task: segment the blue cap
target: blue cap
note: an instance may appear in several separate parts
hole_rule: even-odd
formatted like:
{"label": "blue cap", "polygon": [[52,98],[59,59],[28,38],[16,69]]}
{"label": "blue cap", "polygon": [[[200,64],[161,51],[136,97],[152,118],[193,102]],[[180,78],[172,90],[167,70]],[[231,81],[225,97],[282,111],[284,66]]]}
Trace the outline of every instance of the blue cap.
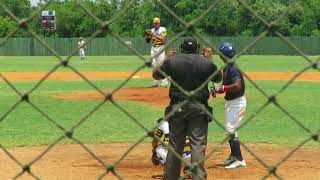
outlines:
{"label": "blue cap", "polygon": [[225,57],[232,58],[235,56],[235,52],[236,53],[234,48],[232,44],[227,42],[223,43],[222,43],[219,48],[220,53],[224,55]]}

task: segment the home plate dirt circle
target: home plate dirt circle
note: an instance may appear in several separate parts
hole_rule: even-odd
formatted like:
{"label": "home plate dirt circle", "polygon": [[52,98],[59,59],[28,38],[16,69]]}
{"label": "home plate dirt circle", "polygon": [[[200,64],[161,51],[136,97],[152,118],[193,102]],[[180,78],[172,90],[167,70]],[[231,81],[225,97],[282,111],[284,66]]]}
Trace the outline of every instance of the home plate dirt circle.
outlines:
{"label": "home plate dirt circle", "polygon": [[[31,171],[41,179],[68,180],[78,179],[83,180],[96,179],[105,172],[106,168],[95,159],[79,145],[56,145],[50,151],[31,166]],[[226,170],[220,165],[228,155],[229,151],[228,145],[224,145],[212,154],[205,164],[208,175],[208,180],[223,179],[231,179],[254,180],[259,179],[268,173],[268,169],[265,167],[245,150],[243,151],[247,164],[246,168],[230,170]],[[115,166],[115,172],[125,179],[134,180],[143,180],[162,179],[163,168],[160,166],[157,167],[153,166],[150,159],[151,155],[151,144],[140,144],[131,151],[120,163]],[[303,179],[308,180],[317,180],[320,176],[320,163],[317,161],[320,154],[319,148],[303,147],[295,152],[290,158],[278,167],[276,173],[284,179],[297,180]],[[93,152],[107,164],[112,164],[122,156],[129,148],[133,144],[118,143],[113,144],[109,144],[87,145]],[[295,147],[263,144],[247,145],[250,149],[261,158],[269,165],[273,165]],[[25,164],[30,162],[45,150],[46,146],[40,146],[38,147],[21,147],[13,148],[9,150],[19,161]],[[21,171],[22,169],[2,151],[0,151],[0,165],[1,169],[0,174],[1,179],[11,179]],[[119,179],[109,172],[103,179],[108,180],[114,180]],[[33,179],[27,172],[18,179],[29,180]],[[217,146],[210,143],[207,149],[207,154]],[[272,179],[277,179],[271,174]]]}

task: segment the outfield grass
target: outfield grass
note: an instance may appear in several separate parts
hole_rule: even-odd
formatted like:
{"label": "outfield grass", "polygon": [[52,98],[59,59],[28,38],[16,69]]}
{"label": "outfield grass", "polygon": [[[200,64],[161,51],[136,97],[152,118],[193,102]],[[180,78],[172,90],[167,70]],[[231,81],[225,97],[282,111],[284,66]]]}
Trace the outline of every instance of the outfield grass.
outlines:
{"label": "outfield grass", "polygon": [[[6,146],[25,146],[52,143],[62,132],[27,104],[22,103],[7,117],[0,124],[0,144]],[[48,114],[66,129],[70,128],[98,104],[102,100],[62,100],[49,97],[50,94],[58,92],[68,92],[86,90],[94,90],[82,80],[65,81],[45,81],[40,88],[33,92],[30,97],[31,101]],[[134,142],[146,133],[123,113],[109,103],[107,103],[75,131],[75,136],[86,143]],[[297,144],[309,136],[308,134],[273,105],[270,105],[259,114],[239,132],[243,141],[253,143]],[[319,82],[295,82],[278,97],[278,102],[309,129],[313,132],[320,129],[320,113],[318,104],[320,91]],[[299,67],[299,62],[305,64],[303,60],[296,57],[291,57],[286,61],[282,58],[265,56],[271,59],[263,61],[264,57],[255,56],[245,59],[242,65],[252,71],[262,70],[267,71],[281,71],[280,66],[286,71],[296,71]],[[139,64],[139,60],[126,57],[88,57],[91,59],[83,66],[74,59],[79,69],[84,70],[130,70]],[[157,119],[162,116],[165,109],[140,103],[123,101],[117,101],[121,106],[131,113],[144,125],[149,128],[154,127]],[[50,61],[55,59],[51,57],[42,59],[47,63],[31,64],[38,62],[32,57],[11,57],[7,59],[1,56],[0,65],[1,71],[41,71],[50,67]],[[262,105],[268,100],[247,81],[247,94],[248,104],[244,122]],[[0,118],[19,98],[5,83],[0,81]],[[281,88],[286,83],[282,81],[256,81],[268,94],[272,94]],[[221,141],[223,137],[223,131],[214,123],[210,123],[209,134],[209,142],[216,142]],[[209,102],[215,109],[215,116],[222,124],[223,120],[223,98],[218,98]],[[123,80],[95,80],[94,83],[101,88],[113,88],[119,85]],[[27,92],[37,81],[14,81],[13,83],[20,92]],[[150,86],[150,79],[133,79],[125,86]],[[264,66],[263,70],[259,64],[259,60]],[[18,63],[28,61],[28,65]],[[91,61],[102,63],[99,64],[91,63]],[[291,64],[291,60],[298,62]],[[111,61],[113,68],[109,67]],[[39,56],[37,61],[42,61]]]}
{"label": "outfield grass", "polygon": [[[299,71],[305,66],[309,65],[306,60],[299,56],[242,56],[236,61],[244,71]],[[134,70],[141,66],[144,62],[136,56],[97,56],[91,57],[90,55],[86,61],[80,61],[78,57],[74,57],[70,60],[70,64],[74,67],[79,70],[87,70],[106,71],[115,70],[119,71],[130,70]],[[58,59],[55,57],[48,57],[36,56],[32,57],[0,56],[0,72],[3,71],[47,71],[53,68],[53,66],[59,63]],[[220,66],[223,64],[218,56],[214,56],[214,62]],[[59,68],[58,71],[67,71],[69,68]],[[314,60],[318,58],[311,55],[310,59]]]}

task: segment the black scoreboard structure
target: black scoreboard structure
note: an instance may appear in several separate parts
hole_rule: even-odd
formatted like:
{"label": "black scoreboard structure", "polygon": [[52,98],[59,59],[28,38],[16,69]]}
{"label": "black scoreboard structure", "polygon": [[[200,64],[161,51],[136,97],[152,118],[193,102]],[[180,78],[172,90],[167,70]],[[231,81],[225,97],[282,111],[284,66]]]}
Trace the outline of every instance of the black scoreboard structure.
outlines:
{"label": "black scoreboard structure", "polygon": [[56,29],[56,16],[55,11],[47,10],[49,11],[42,11],[42,15],[41,18],[42,24],[41,26],[44,31],[44,37],[47,31],[48,32],[54,32]]}

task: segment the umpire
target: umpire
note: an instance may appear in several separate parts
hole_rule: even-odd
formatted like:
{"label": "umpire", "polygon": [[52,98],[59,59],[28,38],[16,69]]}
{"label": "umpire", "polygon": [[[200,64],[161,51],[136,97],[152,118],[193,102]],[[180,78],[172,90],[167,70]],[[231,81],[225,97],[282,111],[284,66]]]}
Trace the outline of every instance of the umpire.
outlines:
{"label": "umpire", "polygon": [[[209,93],[207,82],[206,86],[198,91],[190,98],[180,91],[175,85],[171,84],[169,94],[170,100],[171,98],[170,104],[166,109],[166,114],[170,113],[178,104],[188,99],[188,102],[168,118],[170,135],[169,133],[170,144],[177,154],[182,154],[186,135],[188,135],[190,139],[191,153],[191,161],[192,165],[197,165],[195,169],[192,172],[192,176],[194,180],[202,179],[206,179],[207,175],[204,166],[205,151],[207,146],[208,124],[211,120],[209,115],[197,103],[204,105],[212,113],[212,108],[208,106]],[[161,70],[174,81],[187,91],[192,91],[196,89],[200,86],[217,70],[217,66],[210,61],[199,54],[200,46],[196,40],[192,38],[186,38],[181,45],[181,54],[172,56],[165,60],[159,68]],[[180,178],[181,162],[172,151],[168,151],[167,160],[164,171],[164,180],[176,180]],[[159,71],[155,70],[153,72],[153,78],[157,80],[165,78]],[[218,72],[212,79],[213,82],[220,82],[222,78],[221,72]]]}

